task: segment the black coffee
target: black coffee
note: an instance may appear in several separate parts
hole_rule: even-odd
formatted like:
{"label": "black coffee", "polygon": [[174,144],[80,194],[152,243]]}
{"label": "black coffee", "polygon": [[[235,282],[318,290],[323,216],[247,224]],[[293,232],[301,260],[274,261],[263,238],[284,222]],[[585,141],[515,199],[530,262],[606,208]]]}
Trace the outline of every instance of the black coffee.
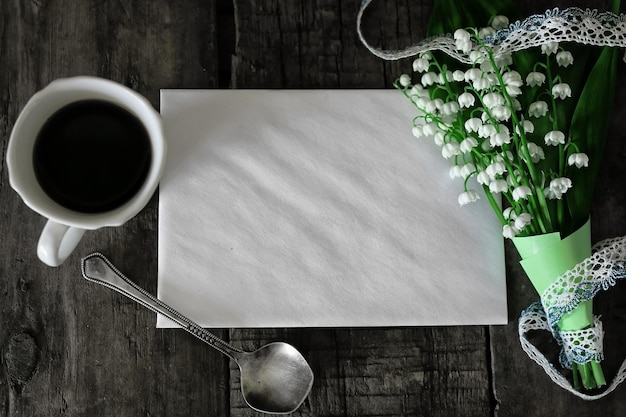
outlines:
{"label": "black coffee", "polygon": [[87,100],[73,103],[60,109],[49,118],[40,131],[35,143],[33,157],[35,175],[41,187],[52,200],[69,209],[87,213],[105,212],[119,207],[132,198],[142,185],[147,175],[151,161],[151,146],[148,133],[139,119],[126,110],[114,104],[99,100]]}

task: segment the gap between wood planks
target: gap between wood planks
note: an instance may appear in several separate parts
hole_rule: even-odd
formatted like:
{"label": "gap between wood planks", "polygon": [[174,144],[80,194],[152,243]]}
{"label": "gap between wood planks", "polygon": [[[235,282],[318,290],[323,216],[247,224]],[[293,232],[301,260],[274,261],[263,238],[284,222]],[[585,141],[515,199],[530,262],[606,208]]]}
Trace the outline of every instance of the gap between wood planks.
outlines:
{"label": "gap between wood planks", "polygon": [[499,406],[500,402],[497,396],[497,392],[495,382],[495,369],[496,365],[494,361],[495,354],[494,353],[494,348],[491,335],[492,326],[487,326],[485,333],[486,355],[486,362],[488,366],[487,373],[488,371],[488,382],[490,406],[492,413],[491,413],[493,417],[497,417],[498,415]]}
{"label": "gap between wood planks", "polygon": [[229,88],[231,85],[232,60],[235,53],[236,31],[235,11],[233,0],[218,0],[216,3],[216,30],[217,48],[218,70],[218,88]]}

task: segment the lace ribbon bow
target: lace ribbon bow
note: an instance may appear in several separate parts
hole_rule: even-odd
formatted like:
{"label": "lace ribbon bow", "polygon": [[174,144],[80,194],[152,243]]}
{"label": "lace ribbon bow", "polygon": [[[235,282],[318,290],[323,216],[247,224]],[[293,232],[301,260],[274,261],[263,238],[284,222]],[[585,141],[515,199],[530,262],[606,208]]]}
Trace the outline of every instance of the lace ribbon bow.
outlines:
{"label": "lace ribbon bow", "polygon": [[541,303],[537,302],[530,305],[520,316],[518,330],[521,346],[528,356],[543,368],[553,382],[583,399],[592,400],[600,398],[610,393],[622,382],[626,379],[626,359],[622,364],[614,380],[605,391],[597,395],[587,395],[575,390],[569,382],[553,365],[526,337],[527,333],[533,330],[549,330],[562,348],[559,359],[563,367],[572,368],[572,363],[583,364],[604,359],[602,342],[603,334],[602,325],[598,317],[594,317],[594,326],[588,329],[573,331],[559,331],[557,324],[562,316],[573,311],[580,303],[592,299],[600,290],[606,290],[615,285],[618,279],[626,278],[626,237],[605,240],[592,247],[592,255],[559,277],[546,290],[541,297]]}

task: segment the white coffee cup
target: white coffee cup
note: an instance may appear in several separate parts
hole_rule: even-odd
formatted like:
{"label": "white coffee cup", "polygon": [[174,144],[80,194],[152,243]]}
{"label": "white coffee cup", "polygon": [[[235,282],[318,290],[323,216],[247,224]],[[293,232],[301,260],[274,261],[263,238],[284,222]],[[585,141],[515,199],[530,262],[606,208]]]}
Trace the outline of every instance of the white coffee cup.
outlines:
{"label": "white coffee cup", "polygon": [[[72,253],[86,230],[92,230],[110,226],[120,226],[129,220],[142,210],[154,194],[163,171],[166,155],[166,143],[160,115],[145,98],[127,87],[109,80],[86,76],[81,76],[56,80],[34,95],[28,102],[20,114],[13,128],[9,141],[6,158],[11,186],[20,196],[27,206],[48,219],[38,242],[37,253],[42,261],[51,266],[58,266]],[[119,206],[96,212],[83,212],[67,208],[49,196],[40,184],[36,176],[34,164],[34,153],[35,143],[44,124],[59,110],[73,103],[86,100],[105,101],[125,110],[138,119],[146,131],[150,144],[150,161],[143,182],[129,198]]]}

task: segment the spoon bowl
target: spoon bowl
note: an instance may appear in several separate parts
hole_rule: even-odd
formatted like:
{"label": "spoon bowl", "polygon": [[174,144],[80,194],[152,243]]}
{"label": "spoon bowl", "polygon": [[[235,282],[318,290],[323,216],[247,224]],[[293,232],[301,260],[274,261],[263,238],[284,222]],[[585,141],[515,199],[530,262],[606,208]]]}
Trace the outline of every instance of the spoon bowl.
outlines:
{"label": "spoon bowl", "polygon": [[209,332],[147,292],[126,277],[107,259],[101,253],[94,253],[82,259],[81,266],[83,278],[115,290],[151,310],[167,317],[195,336],[227,356],[238,364],[241,374],[241,389],[244,400],[252,408],[263,413],[284,414],[293,412],[303,403],[311,389],[314,377],[311,369],[304,357],[292,346],[283,342],[270,343],[252,352],[246,352],[232,346]]}
{"label": "spoon bowl", "polygon": [[241,373],[241,388],[243,396],[248,405],[259,411],[274,413],[289,412],[296,410],[307,396],[313,381],[313,376],[308,364],[301,354],[291,345],[281,342],[275,342],[264,346],[254,352],[246,353],[237,360]]}

